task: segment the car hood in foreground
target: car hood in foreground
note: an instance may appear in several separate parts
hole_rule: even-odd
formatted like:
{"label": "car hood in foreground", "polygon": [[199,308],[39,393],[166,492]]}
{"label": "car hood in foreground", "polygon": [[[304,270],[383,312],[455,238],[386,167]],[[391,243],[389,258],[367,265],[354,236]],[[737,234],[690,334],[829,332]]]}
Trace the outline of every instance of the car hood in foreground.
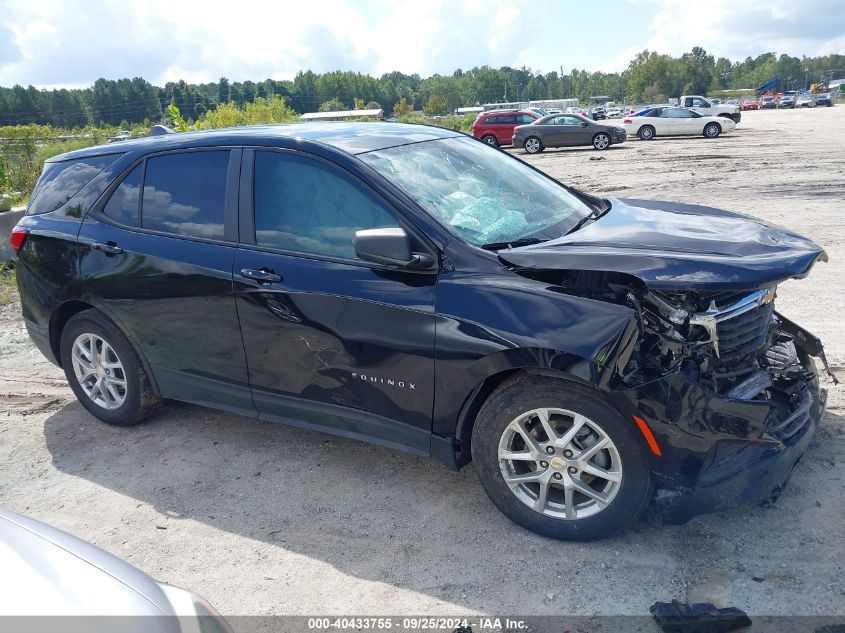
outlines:
{"label": "car hood in foreground", "polygon": [[497,252],[503,261],[519,268],[550,270],[590,270],[625,273],[638,277],[651,289],[724,290],[753,289],[772,285],[789,278],[805,276],[818,258],[827,261],[827,256],[818,245],[798,234],[765,224],[742,214],[696,205],[658,201],[611,199],[612,207],[608,213],[571,234],[548,242]]}
{"label": "car hood in foreground", "polygon": [[118,558],[88,543],[42,523],[0,508],[0,564],[3,570],[3,578],[0,582],[0,615],[168,615],[167,600],[161,588],[152,578]]}

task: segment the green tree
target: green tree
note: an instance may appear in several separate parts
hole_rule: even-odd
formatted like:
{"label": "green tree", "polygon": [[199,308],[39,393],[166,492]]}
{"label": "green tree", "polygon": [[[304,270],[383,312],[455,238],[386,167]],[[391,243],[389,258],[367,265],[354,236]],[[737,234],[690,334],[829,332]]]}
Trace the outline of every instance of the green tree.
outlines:
{"label": "green tree", "polygon": [[413,112],[413,103],[409,104],[406,98],[402,97],[398,102],[394,104],[393,109],[393,114],[398,117],[405,116]]}
{"label": "green tree", "polygon": [[221,77],[218,83],[217,99],[217,103],[221,104],[226,103],[230,101],[230,88],[228,79],[225,77]]}
{"label": "green tree", "polygon": [[444,97],[437,95],[432,95],[423,107],[423,112],[429,116],[442,116],[449,113],[448,103]]}
{"label": "green tree", "polygon": [[334,98],[329,100],[322,103],[319,107],[319,112],[328,112],[343,111],[348,110],[347,106],[337,98]]}

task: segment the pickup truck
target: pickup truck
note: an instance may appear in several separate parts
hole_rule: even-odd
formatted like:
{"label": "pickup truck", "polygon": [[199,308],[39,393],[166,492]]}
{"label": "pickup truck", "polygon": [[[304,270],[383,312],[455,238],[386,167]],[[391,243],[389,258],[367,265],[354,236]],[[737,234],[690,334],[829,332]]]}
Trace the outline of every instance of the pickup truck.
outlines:
{"label": "pickup truck", "polygon": [[735,123],[739,123],[741,119],[740,106],[733,104],[715,104],[701,95],[682,95],[679,100],[679,106],[691,109],[704,116],[721,116],[731,118]]}

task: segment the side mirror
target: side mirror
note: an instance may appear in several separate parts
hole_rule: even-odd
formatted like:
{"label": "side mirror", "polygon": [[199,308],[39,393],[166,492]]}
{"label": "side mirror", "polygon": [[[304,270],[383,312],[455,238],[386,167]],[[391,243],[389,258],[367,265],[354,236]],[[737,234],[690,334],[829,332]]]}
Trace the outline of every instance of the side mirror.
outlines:
{"label": "side mirror", "polygon": [[353,243],[357,256],[363,260],[399,268],[414,269],[428,268],[433,265],[434,259],[428,254],[411,253],[411,241],[405,230],[401,228],[380,228],[356,231]]}
{"label": "side mirror", "polygon": [[583,122],[582,121],[581,126],[585,128],[588,127],[589,124],[587,122]]}

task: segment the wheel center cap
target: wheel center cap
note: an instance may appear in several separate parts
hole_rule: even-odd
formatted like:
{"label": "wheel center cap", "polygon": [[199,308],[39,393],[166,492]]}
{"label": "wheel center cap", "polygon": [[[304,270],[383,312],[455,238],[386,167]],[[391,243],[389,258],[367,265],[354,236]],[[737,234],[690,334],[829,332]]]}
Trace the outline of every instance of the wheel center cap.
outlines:
{"label": "wheel center cap", "polygon": [[560,457],[555,456],[550,460],[550,464],[553,468],[557,470],[563,470],[566,466],[566,461]]}
{"label": "wheel center cap", "polygon": [[101,366],[97,366],[95,373],[99,378],[103,378],[105,375],[105,369]]}

